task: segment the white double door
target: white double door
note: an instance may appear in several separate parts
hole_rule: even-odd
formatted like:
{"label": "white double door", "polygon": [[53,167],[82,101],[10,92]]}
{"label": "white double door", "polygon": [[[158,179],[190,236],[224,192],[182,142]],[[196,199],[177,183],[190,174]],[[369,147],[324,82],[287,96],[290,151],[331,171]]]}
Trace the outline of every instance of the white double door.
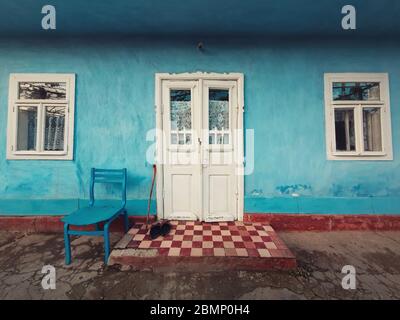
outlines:
{"label": "white double door", "polygon": [[170,219],[210,221],[232,221],[238,219],[238,206],[239,188],[236,162],[238,158],[238,142],[242,133],[238,131],[238,96],[237,81],[217,80],[207,80],[202,79],[194,81],[184,81],[166,80],[162,81],[162,109],[164,158],[163,175],[163,206],[164,218]]}

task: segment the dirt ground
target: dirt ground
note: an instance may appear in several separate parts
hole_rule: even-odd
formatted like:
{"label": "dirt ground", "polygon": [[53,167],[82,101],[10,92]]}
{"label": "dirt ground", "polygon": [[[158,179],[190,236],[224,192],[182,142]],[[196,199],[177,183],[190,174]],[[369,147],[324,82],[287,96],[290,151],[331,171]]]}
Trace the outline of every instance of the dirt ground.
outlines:
{"label": "dirt ground", "polygon": [[[297,257],[299,267],[296,271],[234,272],[228,273],[216,272],[202,273],[196,272],[176,273],[173,269],[155,272],[151,270],[138,271],[131,267],[105,267],[103,263],[103,246],[101,238],[80,237],[73,240],[73,265],[64,266],[63,241],[62,234],[28,234],[0,231],[0,299],[400,299],[400,232],[304,232],[278,233]],[[56,290],[44,290],[41,285],[42,277],[42,266],[51,264],[56,268]],[[341,285],[343,275],[340,271],[344,265],[353,265],[356,270],[356,290],[344,290]],[[122,234],[112,234],[114,244]]]}

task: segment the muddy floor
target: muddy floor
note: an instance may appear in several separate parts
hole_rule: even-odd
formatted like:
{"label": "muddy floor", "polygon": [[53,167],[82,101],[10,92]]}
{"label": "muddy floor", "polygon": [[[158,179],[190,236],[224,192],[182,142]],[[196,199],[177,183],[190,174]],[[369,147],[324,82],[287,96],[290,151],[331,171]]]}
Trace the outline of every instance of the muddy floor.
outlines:
{"label": "muddy floor", "polygon": [[[400,232],[304,232],[278,233],[297,257],[299,267],[296,271],[234,272],[212,272],[206,273],[192,272],[176,273],[173,269],[160,271],[146,270],[138,271],[131,267],[106,267],[103,263],[103,244],[101,238],[81,237],[73,240],[73,263],[69,266],[64,266],[63,239],[62,234],[28,234],[0,231],[0,299],[400,299]],[[44,265],[53,265],[56,271],[56,290],[44,290],[41,284],[43,276],[42,269]],[[356,271],[356,290],[346,290],[342,288],[342,279],[345,275],[340,272],[345,265],[353,265]],[[113,244],[121,238],[121,234],[112,234]]]}

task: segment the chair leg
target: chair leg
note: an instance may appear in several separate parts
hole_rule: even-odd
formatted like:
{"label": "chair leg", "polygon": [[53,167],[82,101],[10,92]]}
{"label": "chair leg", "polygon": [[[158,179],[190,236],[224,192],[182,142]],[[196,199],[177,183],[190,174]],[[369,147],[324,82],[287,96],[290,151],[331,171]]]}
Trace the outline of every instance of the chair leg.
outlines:
{"label": "chair leg", "polygon": [[127,210],[124,210],[124,224],[125,232],[126,234],[129,230],[129,219]]}
{"label": "chair leg", "polygon": [[108,263],[108,259],[110,252],[110,247],[109,230],[109,223],[106,223],[104,227],[104,241],[105,256],[104,258],[106,266]]}
{"label": "chair leg", "polygon": [[69,230],[69,226],[66,222],[66,224],[64,224],[64,235],[65,253],[65,264],[68,265],[71,263],[71,254],[70,239]]}

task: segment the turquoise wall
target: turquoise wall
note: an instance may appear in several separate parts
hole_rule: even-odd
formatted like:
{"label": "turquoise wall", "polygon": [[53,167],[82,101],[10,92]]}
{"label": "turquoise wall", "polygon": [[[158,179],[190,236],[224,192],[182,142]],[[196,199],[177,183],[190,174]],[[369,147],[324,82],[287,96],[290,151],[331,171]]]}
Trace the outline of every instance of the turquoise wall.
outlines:
{"label": "turquoise wall", "polygon": [[[151,179],[151,167],[145,160],[145,152],[150,143],[145,140],[146,132],[155,126],[154,101],[154,73],[159,72],[186,72],[197,71],[220,72],[243,72],[245,77],[245,128],[255,130],[255,156],[254,173],[245,177],[245,212],[305,213],[341,213],[345,214],[364,213],[400,213],[400,45],[396,41],[363,39],[353,40],[323,39],[183,39],[179,40],[127,38],[115,39],[58,39],[51,37],[46,40],[22,38],[18,40],[0,39],[0,214],[64,214],[87,203],[89,172],[90,167],[127,167],[129,175],[128,194],[128,209],[131,214],[143,214],[146,210],[146,200]],[[73,161],[6,161],[7,108],[9,73],[45,72],[76,73],[75,152]],[[394,161],[327,161],[325,147],[323,72],[389,72],[390,85]],[[197,50],[196,45],[199,40],[204,41],[205,51]],[[114,190],[102,190],[102,194],[112,194]],[[300,197],[292,197],[292,193],[298,193]]]}

